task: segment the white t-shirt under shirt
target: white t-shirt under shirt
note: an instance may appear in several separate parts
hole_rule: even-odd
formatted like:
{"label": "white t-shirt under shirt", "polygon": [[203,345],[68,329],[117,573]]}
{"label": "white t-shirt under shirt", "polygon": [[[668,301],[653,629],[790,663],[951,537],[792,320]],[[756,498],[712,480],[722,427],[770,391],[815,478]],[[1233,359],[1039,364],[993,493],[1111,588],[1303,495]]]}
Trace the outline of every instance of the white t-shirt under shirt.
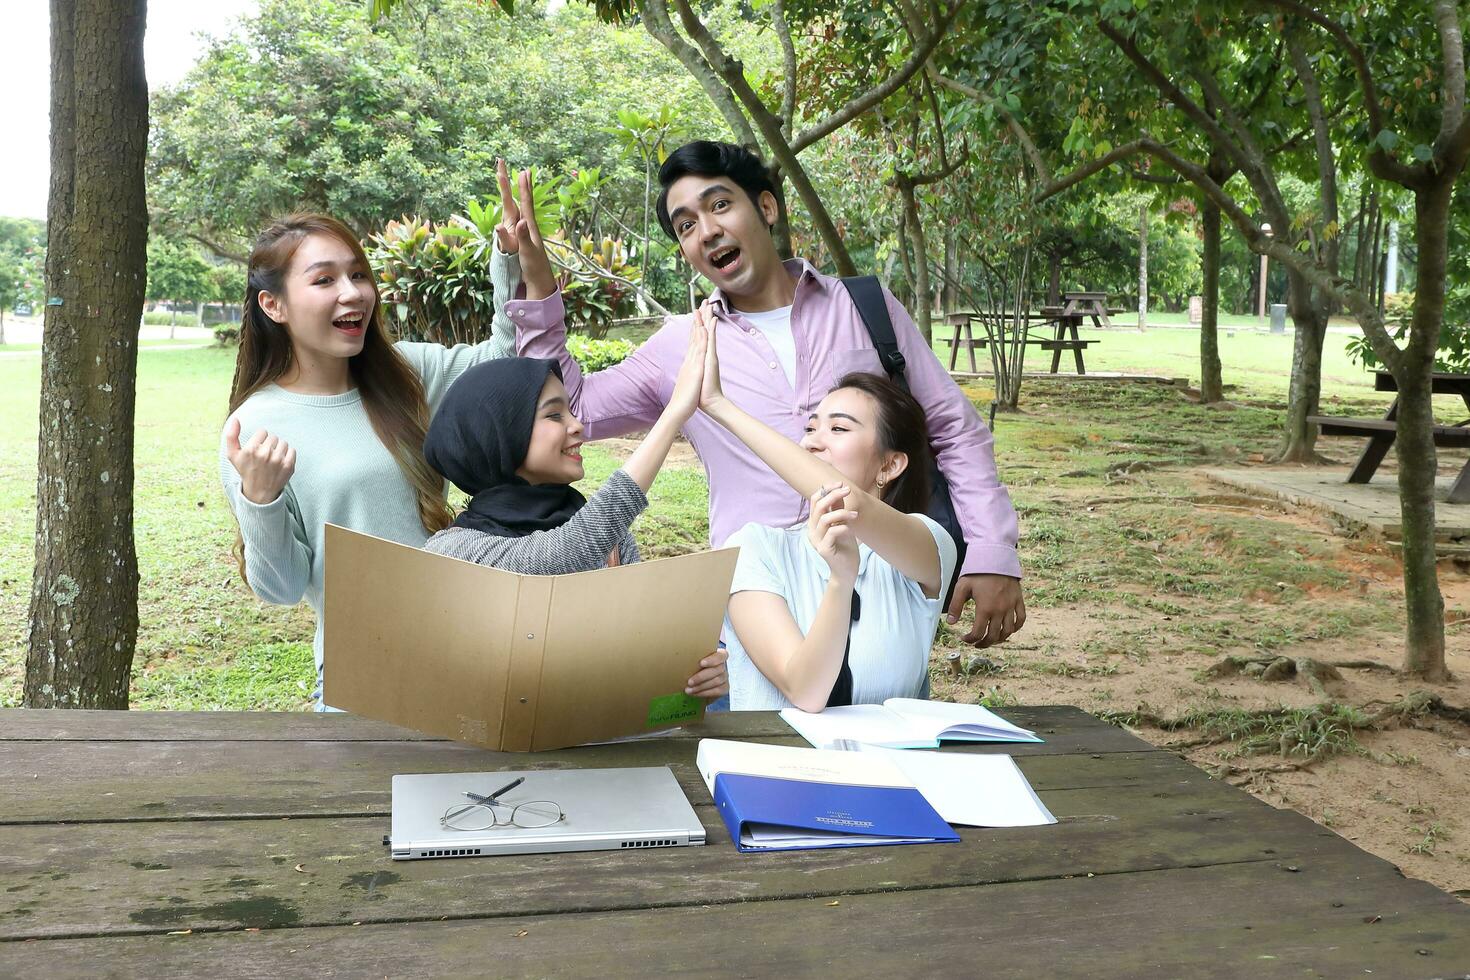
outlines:
{"label": "white t-shirt under shirt", "polygon": [[762,333],[770,344],[790,384],[795,387],[796,353],[794,337],[791,327],[791,318],[792,306],[788,306],[761,312],[736,311],[743,319]]}
{"label": "white t-shirt under shirt", "polygon": [[[861,614],[850,630],[849,662],[853,676],[853,704],[875,704],[892,697],[921,697],[924,690],[930,652],[942,606],[942,598],[927,598],[922,588],[861,542],[855,591],[861,596]],[[782,596],[803,636],[810,630],[831,572],[809,540],[805,524],[783,530],[752,523],[733,534],[725,545],[741,547],[730,591],[764,591]],[[792,703],[765,677],[747,654],[727,615],[723,633],[728,647],[732,710],[766,710],[790,707]],[[924,521],[939,548],[942,582],[948,583],[957,560],[956,546],[948,533],[925,515],[913,515]]]}

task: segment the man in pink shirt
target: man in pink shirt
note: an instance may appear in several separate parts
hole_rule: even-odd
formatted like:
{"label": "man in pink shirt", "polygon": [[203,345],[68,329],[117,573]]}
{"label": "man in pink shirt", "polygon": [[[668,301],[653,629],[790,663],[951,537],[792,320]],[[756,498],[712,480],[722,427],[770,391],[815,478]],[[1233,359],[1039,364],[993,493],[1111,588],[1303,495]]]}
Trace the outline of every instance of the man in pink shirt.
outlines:
{"label": "man in pink shirt", "polygon": [[[732,144],[697,141],[671,153],[660,170],[659,221],[692,266],[716,287],[709,301],[721,327],[721,371],[726,394],[754,416],[798,442],[815,407],[843,375],[856,370],[885,375],[881,361],[855,305],[840,280],[821,274],[804,259],[780,260],[769,230],[778,212],[774,189],[758,156]],[[893,295],[882,291],[906,367],[907,383],[926,413],[932,444],[967,544],[947,614],[955,623],[967,602],[975,602],[974,625],[964,640],[982,647],[1001,642],[1024,625],[1015,511],[997,475],[990,433]],[[564,307],[530,208],[530,178],[522,173],[517,226],[526,299],[509,301],[506,311],[517,327],[517,354],[559,360],[572,406],[592,440],[643,430],[654,423],[669,398],[688,343],[692,316],[674,316],[628,359],[613,367],[585,377],[566,350]],[[709,485],[711,538],[716,548],[747,522],[787,527],[805,519],[806,501],[722,427],[697,412],[683,430],[705,466]],[[509,187],[502,187],[509,211]]]}

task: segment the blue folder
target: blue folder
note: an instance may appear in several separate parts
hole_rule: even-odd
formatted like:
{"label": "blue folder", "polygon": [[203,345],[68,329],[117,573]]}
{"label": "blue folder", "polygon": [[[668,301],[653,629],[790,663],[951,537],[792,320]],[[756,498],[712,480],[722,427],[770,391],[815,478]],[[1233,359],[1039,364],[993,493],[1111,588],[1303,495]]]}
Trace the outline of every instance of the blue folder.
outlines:
{"label": "blue folder", "polygon": [[850,785],[720,772],[714,777],[713,797],[721,816],[739,851],[749,853],[781,850],[897,844],[957,842],[959,837],[915,787],[879,787]]}

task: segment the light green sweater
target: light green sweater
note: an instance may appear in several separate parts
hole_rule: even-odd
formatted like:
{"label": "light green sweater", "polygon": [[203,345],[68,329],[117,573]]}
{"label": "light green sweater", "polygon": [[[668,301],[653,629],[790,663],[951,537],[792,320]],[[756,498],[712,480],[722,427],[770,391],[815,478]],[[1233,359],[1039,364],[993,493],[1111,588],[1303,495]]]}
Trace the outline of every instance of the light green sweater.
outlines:
{"label": "light green sweater", "polygon": [[[283,493],[273,502],[259,506],[240,493],[240,476],[228,460],[222,436],[218,463],[225,492],[244,539],[247,580],[256,595],[267,602],[291,606],[305,599],[317,614],[314,649],[319,697],[323,657],[324,528],[328,522],[419,548],[429,537],[419,518],[415,493],[402,471],[373,430],[358,391],[326,396],[300,395],[271,384],[253,395],[234,413],[241,421],[241,443],[262,428],[288,442],[297,452],[296,468]],[[436,344],[398,343],[397,348],[423,380],[430,411],[435,412],[448,388],[470,365],[515,354],[515,328],[504,313],[504,303],[514,295],[520,281],[519,259],[496,252],[491,263],[495,310],[491,340],[448,348]]]}

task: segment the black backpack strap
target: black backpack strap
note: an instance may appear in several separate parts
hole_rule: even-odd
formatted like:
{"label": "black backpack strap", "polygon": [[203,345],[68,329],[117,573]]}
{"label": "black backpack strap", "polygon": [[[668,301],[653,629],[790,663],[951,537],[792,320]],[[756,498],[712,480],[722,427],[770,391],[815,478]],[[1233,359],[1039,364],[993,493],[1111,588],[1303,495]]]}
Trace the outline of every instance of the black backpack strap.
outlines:
{"label": "black backpack strap", "polygon": [[863,321],[885,370],[891,379],[907,391],[908,387],[905,375],[906,361],[898,346],[893,326],[879,280],[874,276],[845,277],[841,281],[847,290]]}

